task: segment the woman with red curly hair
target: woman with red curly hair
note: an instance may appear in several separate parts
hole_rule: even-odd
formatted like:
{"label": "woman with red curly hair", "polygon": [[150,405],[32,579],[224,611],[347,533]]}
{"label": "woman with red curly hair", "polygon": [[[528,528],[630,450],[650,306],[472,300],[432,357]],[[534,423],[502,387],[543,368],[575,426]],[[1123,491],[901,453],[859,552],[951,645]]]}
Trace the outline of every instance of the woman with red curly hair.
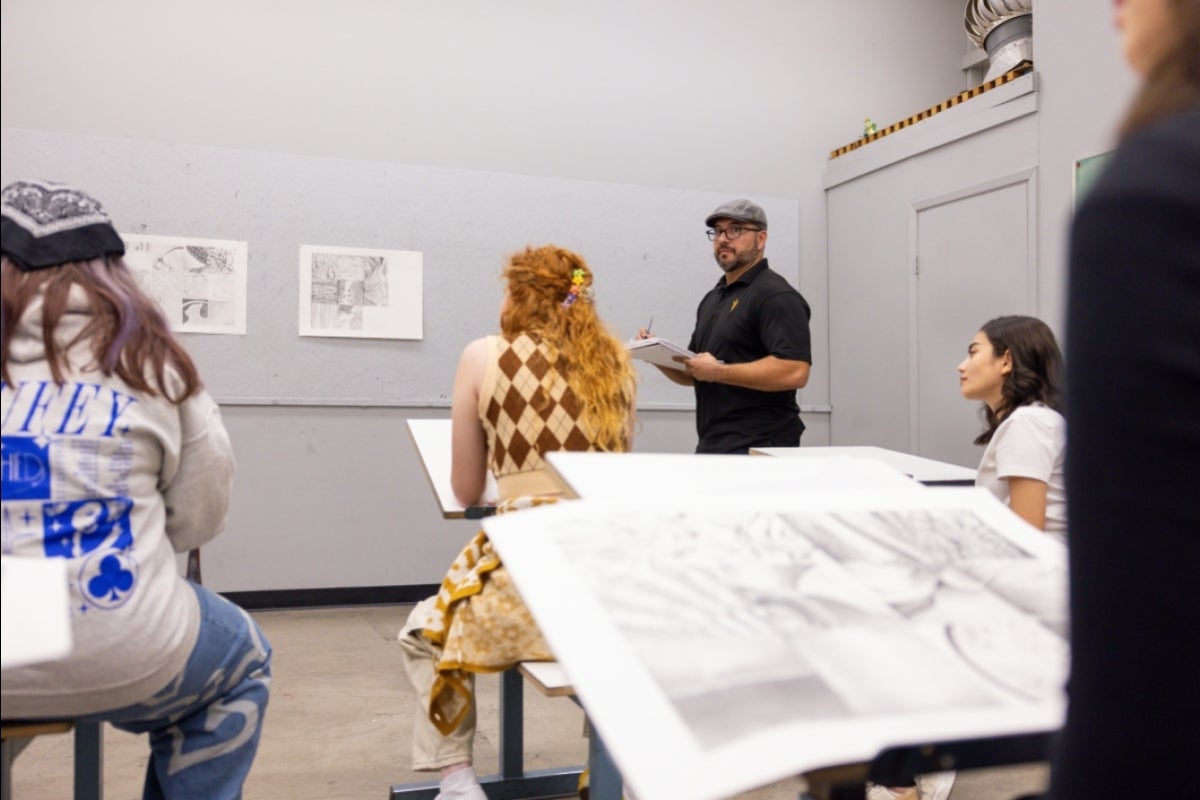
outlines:
{"label": "woman with red curly hair", "polygon": [[[553,500],[560,490],[545,467],[544,454],[556,450],[620,452],[631,449],[634,428],[636,376],[625,346],[606,329],[593,306],[592,271],[579,255],[554,245],[525,249],[511,257],[504,271],[505,293],[500,316],[500,334],[474,340],[462,351],[452,398],[452,486],[459,503],[473,506],[483,499],[488,471],[496,478],[501,512]],[[437,595],[417,604],[400,634],[406,667],[420,706],[415,720],[413,769],[442,771],[440,800],[485,800],[471,765],[475,720],[473,690],[474,672],[498,672],[521,661],[553,659],[484,533],[479,532],[453,563]]]}

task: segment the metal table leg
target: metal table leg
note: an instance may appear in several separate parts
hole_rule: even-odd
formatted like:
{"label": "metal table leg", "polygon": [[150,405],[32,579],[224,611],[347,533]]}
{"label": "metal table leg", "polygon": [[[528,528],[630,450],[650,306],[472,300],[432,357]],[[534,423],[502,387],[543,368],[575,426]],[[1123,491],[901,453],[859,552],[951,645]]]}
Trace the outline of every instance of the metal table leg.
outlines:
{"label": "metal table leg", "polygon": [[[499,774],[479,777],[479,781],[489,800],[532,800],[539,798],[567,797],[576,795],[581,766],[564,767],[525,772],[523,764],[523,696],[523,677],[515,668],[500,674]],[[434,800],[439,791],[437,781],[421,783],[392,785],[389,800]]]}

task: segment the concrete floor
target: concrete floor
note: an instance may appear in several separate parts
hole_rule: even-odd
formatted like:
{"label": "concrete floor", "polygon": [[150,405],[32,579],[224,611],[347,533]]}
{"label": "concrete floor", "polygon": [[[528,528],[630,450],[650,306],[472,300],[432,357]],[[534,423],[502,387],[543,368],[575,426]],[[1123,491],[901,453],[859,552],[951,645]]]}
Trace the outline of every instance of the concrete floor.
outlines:
{"label": "concrete floor", "polygon": [[[411,606],[380,606],[259,612],[254,614],[274,648],[272,695],[259,752],[245,789],[246,800],[386,800],[392,784],[431,780],[431,775],[409,770],[413,696],[402,668],[396,634]],[[526,768],[533,770],[582,763],[586,758],[582,712],[566,698],[544,698],[526,682]],[[65,800],[71,797],[72,741],[70,735],[40,736],[19,756],[12,771],[15,800]],[[949,800],[1009,800],[1044,789],[1048,777],[1044,764],[960,774]],[[143,739],[105,727],[105,800],[138,800],[149,749]],[[497,771],[498,677],[486,676],[478,680],[479,720],[476,766],[481,775]],[[737,800],[796,800],[804,784],[796,778],[740,795]]]}

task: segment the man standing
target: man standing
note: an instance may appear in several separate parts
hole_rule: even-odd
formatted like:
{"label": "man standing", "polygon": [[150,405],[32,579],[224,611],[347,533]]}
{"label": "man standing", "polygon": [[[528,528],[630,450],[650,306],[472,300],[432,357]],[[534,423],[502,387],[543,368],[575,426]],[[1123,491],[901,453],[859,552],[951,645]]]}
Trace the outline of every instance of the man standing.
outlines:
{"label": "man standing", "polygon": [[[714,258],[725,274],[698,305],[696,325],[688,346],[697,356],[681,363],[682,370],[658,368],[675,383],[694,387],[697,405],[698,453],[746,453],[750,447],[798,446],[803,429],[795,392],[806,385],[811,364],[810,307],[800,293],[769,267],[763,251],[768,237],[765,211],[746,198],[724,203],[706,218],[707,234],[713,244]],[[649,333],[643,329],[639,334],[644,339]]]}

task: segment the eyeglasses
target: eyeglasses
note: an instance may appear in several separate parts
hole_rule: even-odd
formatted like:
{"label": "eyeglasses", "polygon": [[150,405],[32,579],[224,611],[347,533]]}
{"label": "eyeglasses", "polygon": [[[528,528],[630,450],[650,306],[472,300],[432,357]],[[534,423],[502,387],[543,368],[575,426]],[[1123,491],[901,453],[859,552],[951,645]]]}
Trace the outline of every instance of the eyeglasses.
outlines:
{"label": "eyeglasses", "polygon": [[733,225],[722,229],[710,229],[705,232],[710,241],[716,241],[723,236],[729,241],[736,241],[745,231],[757,232],[762,229],[756,228]]}

